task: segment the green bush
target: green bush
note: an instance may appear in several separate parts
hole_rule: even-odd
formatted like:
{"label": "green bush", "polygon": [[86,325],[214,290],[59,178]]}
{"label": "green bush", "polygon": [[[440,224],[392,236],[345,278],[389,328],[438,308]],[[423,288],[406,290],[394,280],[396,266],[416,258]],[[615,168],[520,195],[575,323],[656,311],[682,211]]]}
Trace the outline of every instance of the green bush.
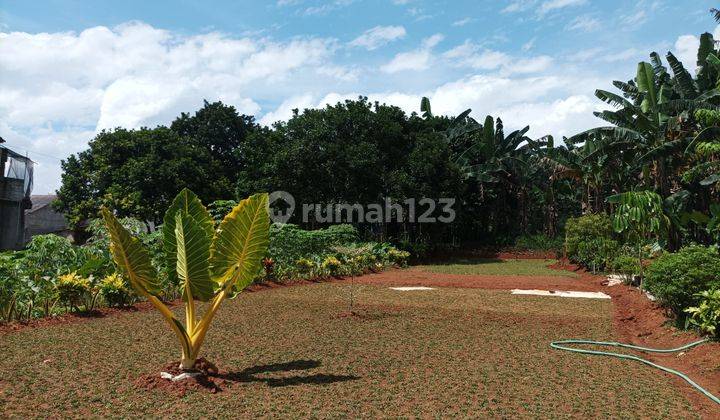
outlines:
{"label": "green bush", "polygon": [[290,266],[299,259],[315,254],[331,253],[334,246],[350,244],[358,241],[358,232],[352,225],[344,224],[331,226],[325,229],[311,230],[304,230],[294,224],[273,224],[271,227],[268,253],[276,262]]}
{"label": "green bush", "polygon": [[342,265],[341,261],[337,258],[333,256],[327,256],[323,261],[321,266],[325,271],[331,275],[339,275]]}
{"label": "green bush", "polygon": [[611,260],[608,268],[617,274],[624,275],[627,279],[631,279],[633,275],[636,275],[640,273],[640,265],[637,256],[633,256],[621,253]]}
{"label": "green bush", "polygon": [[684,312],[690,315],[687,325],[696,327],[700,332],[717,337],[718,333],[717,327],[720,320],[720,290],[708,290],[696,295],[700,302],[698,306],[685,309]]}
{"label": "green bush", "polygon": [[80,276],[75,272],[73,272],[68,274],[59,276],[55,285],[55,289],[57,293],[58,300],[71,309],[78,309],[80,305],[84,302],[91,289],[90,281],[86,278]]}
{"label": "green bush", "polygon": [[397,248],[391,247],[387,252],[387,258],[389,262],[398,266],[403,267],[407,266],[408,260],[410,256],[410,252],[399,250]]}
{"label": "green bush", "polygon": [[594,238],[579,243],[575,255],[571,260],[589,269],[600,271],[605,270],[618,253],[619,247],[618,242],[612,239],[602,238]]}
{"label": "green bush", "polygon": [[[613,231],[611,218],[605,214],[590,214],[582,216],[568,219],[565,228],[566,233],[565,240],[565,247],[568,258],[572,261],[580,264],[588,268],[592,268],[595,263],[595,269],[602,269],[615,256],[609,252],[616,252],[618,247],[617,242],[613,240]],[[600,251],[601,255],[595,255]]]}
{"label": "green bush", "polygon": [[128,304],[132,301],[134,295],[130,287],[118,273],[114,273],[104,278],[100,283],[99,290],[102,297],[109,306],[124,306]]}
{"label": "green bush", "polygon": [[683,319],[685,315],[683,311],[687,308],[698,305],[700,301],[698,294],[707,290],[712,290],[720,288],[720,255],[717,247],[689,246],[682,249],[676,253],[668,253],[662,255],[649,265],[645,274],[644,287],[659,300],[659,302],[671,310],[679,319]]}

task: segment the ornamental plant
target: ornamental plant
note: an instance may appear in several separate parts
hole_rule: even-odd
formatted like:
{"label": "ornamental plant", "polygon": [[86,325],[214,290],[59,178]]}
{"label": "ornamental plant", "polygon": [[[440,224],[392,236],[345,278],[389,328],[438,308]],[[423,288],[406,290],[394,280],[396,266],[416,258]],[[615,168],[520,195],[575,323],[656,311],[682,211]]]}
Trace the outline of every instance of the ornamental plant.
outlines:
{"label": "ornamental plant", "polygon": [[701,300],[698,306],[685,309],[684,312],[691,316],[687,320],[687,325],[696,327],[702,333],[710,335],[718,338],[718,332],[717,327],[720,322],[720,289],[703,291],[695,296]]}
{"label": "ornamental plant", "polygon": [[63,303],[71,309],[77,309],[82,302],[84,301],[85,295],[90,293],[91,289],[90,281],[87,279],[80,276],[75,272],[73,272],[58,277],[55,287],[59,301]]}
{"label": "ornamental plant", "polygon": [[[177,337],[181,347],[180,369],[191,370],[194,366],[210,325],[221,303],[227,298],[233,297],[252,282],[261,270],[261,261],[267,250],[269,238],[268,194],[256,194],[240,202],[224,218],[216,230],[213,220],[207,210],[194,193],[184,188],[174,200],[164,216],[163,233],[163,243],[168,270],[167,274],[171,281],[176,281],[180,284],[185,307],[185,323],[181,322],[169,308],[161,301],[162,287],[147,251],[139,239],[131,235],[108,209],[103,207],[102,212],[110,237],[110,248],[115,262],[137,293],[147,299],[161,314]],[[202,315],[196,311],[196,301],[210,302]]]}

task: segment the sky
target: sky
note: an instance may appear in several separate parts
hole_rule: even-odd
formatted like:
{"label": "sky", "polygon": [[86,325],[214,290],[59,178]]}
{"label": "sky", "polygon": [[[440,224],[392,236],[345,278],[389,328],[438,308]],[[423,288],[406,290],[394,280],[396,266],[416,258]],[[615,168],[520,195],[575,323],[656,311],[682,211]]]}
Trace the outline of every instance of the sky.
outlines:
{"label": "sky", "polygon": [[0,134],[10,148],[36,161],[34,194],[53,193],[60,185],[60,160],[87,148],[87,143],[102,129],[166,126],[182,112],[195,112],[206,101],[222,100],[266,125],[289,118],[294,108],[313,108],[364,95],[372,100],[399,106],[408,112],[418,112],[422,95],[430,98],[434,114],[457,114],[469,108],[478,120],[489,114],[502,118],[506,128],[517,129],[529,125],[531,138],[551,134],[559,138],[604,124],[591,113],[605,107],[593,96],[596,88],[612,90],[612,80],[632,80],[637,64],[653,51],[675,53],[692,72],[695,68],[698,37],[702,32],[720,33],[707,9],[720,4],[703,0],[396,0],[140,1],[0,0]]}

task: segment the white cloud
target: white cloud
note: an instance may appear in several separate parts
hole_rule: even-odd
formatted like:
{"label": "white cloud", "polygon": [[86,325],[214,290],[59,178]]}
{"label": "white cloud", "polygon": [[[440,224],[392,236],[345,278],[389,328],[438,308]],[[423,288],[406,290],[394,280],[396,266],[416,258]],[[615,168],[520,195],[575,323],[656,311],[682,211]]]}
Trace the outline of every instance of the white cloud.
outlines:
{"label": "white cloud", "polygon": [[413,51],[398,53],[392,60],[381,67],[381,71],[388,73],[395,73],[408,70],[419,71],[427,69],[433,57],[431,50],[434,47],[444,39],[443,34],[435,34],[427,38],[423,39],[421,48]]}
{"label": "white cloud", "polygon": [[533,38],[526,42],[526,43],[522,45],[521,50],[524,52],[530,51],[534,46],[537,40],[537,37],[533,37]]}
{"label": "white cloud", "polygon": [[474,19],[467,17],[453,22],[452,25],[453,26],[459,27],[464,26],[469,23],[473,21]]}
{"label": "white cloud", "polygon": [[434,47],[444,40],[444,35],[438,33],[426,38],[422,41],[423,48],[429,49]]}
{"label": "white cloud", "polygon": [[674,45],[674,52],[677,57],[684,65],[686,69],[692,73],[696,70],[698,50],[700,42],[698,37],[691,35],[681,35],[676,41]]}
{"label": "white cloud", "polygon": [[355,2],[355,0],[333,0],[335,1],[325,3],[318,6],[312,6],[305,9],[303,13],[307,16],[314,15],[325,15],[333,11],[346,7]]}
{"label": "white cloud", "polygon": [[[626,77],[624,63],[647,57],[647,45],[623,58],[607,53],[584,58],[602,64],[605,59],[616,60],[595,72],[595,65],[582,68],[568,57],[529,54],[535,39],[528,40],[523,51],[515,53],[468,42],[440,51],[444,37],[439,33],[422,40],[414,50],[404,51],[376,69],[358,64],[348,65],[344,55],[363,52],[341,48],[335,39],[299,37],[282,40],[244,36],[236,37],[216,32],[187,36],[135,22],[110,28],[97,27],[78,32],[0,34],[0,56],[14,59],[0,61],[0,134],[18,151],[30,150],[31,157],[38,161],[36,192],[50,192],[59,186],[59,159],[85,148],[98,129],[123,125],[129,128],[169,123],[181,112],[192,112],[202,105],[202,100],[220,100],[236,107],[241,112],[257,115],[264,125],[289,118],[293,108],[315,107],[362,95],[399,106],[409,112],[418,111],[421,96],[430,96],[436,114],[456,114],[470,107],[478,119],[489,113],[502,117],[510,130],[530,123],[532,136],[569,134],[599,124],[589,112],[602,104],[592,98],[595,87],[610,88],[609,79]],[[676,41],[675,50],[691,51],[689,37]],[[411,69],[419,74],[398,72]]]}
{"label": "white cloud", "polygon": [[647,20],[647,14],[644,10],[640,9],[630,14],[622,15],[620,19],[621,24],[630,26],[635,25],[639,25],[643,23]]}
{"label": "white cloud", "polygon": [[592,32],[597,30],[601,28],[601,24],[599,20],[590,16],[585,15],[575,17],[566,27],[566,29],[573,30],[577,30],[585,32]]}
{"label": "white cloud", "polygon": [[466,42],[444,53],[443,57],[453,65],[460,67],[469,67],[478,70],[499,70],[504,74],[524,74],[541,72],[549,68],[553,61],[551,57],[543,55],[539,56],[522,58],[516,58],[504,52],[483,48],[467,40]]}
{"label": "white cloud", "polygon": [[588,0],[547,0],[542,3],[538,10],[539,15],[543,15],[551,11],[561,9],[567,7],[584,5]]}
{"label": "white cloud", "polygon": [[523,12],[528,10],[536,4],[536,0],[512,0],[506,7],[501,10],[501,13],[508,13]]}
{"label": "white cloud", "polygon": [[399,53],[388,63],[380,67],[382,71],[388,73],[394,73],[402,71],[411,70],[419,71],[427,68],[431,58],[431,54],[429,50],[422,49],[415,51]]}
{"label": "white cloud", "polygon": [[[595,78],[587,78],[586,75],[567,76],[522,77],[518,78],[476,75],[443,84],[431,89],[409,93],[403,92],[379,92],[367,94],[369,100],[398,106],[407,112],[418,112],[421,97],[426,96],[430,98],[434,112],[439,115],[456,115],[469,107],[473,110],[472,115],[476,118],[482,118],[488,114],[502,118],[508,130],[519,129],[526,125],[531,125],[530,135],[537,138],[547,134],[553,134],[558,138],[571,135],[600,124],[591,112],[603,109],[603,104],[593,98],[592,91],[599,81]],[[317,98],[302,97],[293,99],[281,104],[268,120],[274,120],[276,116],[291,116],[291,108],[320,108],[350,99],[356,99],[360,94],[355,92],[341,93],[333,92]]]}
{"label": "white cloud", "polygon": [[84,148],[97,130],[121,126],[131,128],[146,125],[167,124],[182,111],[192,111],[202,105],[202,100],[221,100],[248,114],[259,114],[262,107],[252,98],[293,94],[303,87],[295,85],[297,81],[314,80],[343,83],[357,79],[357,71],[330,63],[330,58],[338,47],[333,39],[297,38],[282,42],[265,39],[237,38],[214,32],[195,36],[181,36],[136,21],[110,28],[99,26],[82,31],[32,34],[19,32],[0,33],[0,56],[14,58],[0,61],[0,133],[14,149],[29,151],[38,164],[37,192],[50,192],[59,186],[59,160]]}
{"label": "white cloud", "polygon": [[402,26],[375,26],[362,34],[349,43],[350,46],[366,48],[368,50],[374,50],[392,41],[402,38],[406,35],[406,29]]}
{"label": "white cloud", "polygon": [[301,112],[305,109],[314,107],[313,96],[310,94],[303,94],[305,95],[294,96],[285,100],[278,106],[276,110],[265,114],[259,121],[260,124],[269,126],[278,121],[287,121],[292,115],[292,110],[297,109]]}

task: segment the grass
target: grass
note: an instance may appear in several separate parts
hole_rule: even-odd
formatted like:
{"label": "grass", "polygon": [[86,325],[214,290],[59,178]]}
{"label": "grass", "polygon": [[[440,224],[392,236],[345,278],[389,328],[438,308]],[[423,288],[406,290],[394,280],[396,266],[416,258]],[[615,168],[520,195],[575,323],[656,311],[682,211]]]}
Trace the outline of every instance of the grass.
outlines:
{"label": "grass", "polygon": [[613,359],[586,357],[549,349],[550,340],[575,337],[603,340],[612,339],[611,304],[607,301],[513,296],[504,291],[443,288],[427,292],[400,292],[377,286],[356,285],[357,300],[368,314],[364,319],[338,317],[347,307],[348,286],[335,282],[244,294],[226,304],[220,311],[211,329],[203,355],[237,377],[217,394],[197,390],[179,398],[162,390],[140,390],[133,385],[134,378],[156,371],[167,362],[178,359],[178,346],[156,312],[137,312],[79,323],[25,330],[0,337],[0,410],[4,417],[126,416],[179,417],[247,417],[251,416],[314,417],[460,416],[465,417],[554,417],[561,415],[596,417],[686,417],[691,410],[687,400],[677,392],[667,377],[641,365]]}
{"label": "grass", "polygon": [[547,266],[558,261],[554,260],[530,259],[509,260],[505,260],[482,258],[465,258],[463,259],[454,259],[446,263],[420,266],[421,269],[428,271],[447,274],[478,275],[505,276],[509,275],[518,276],[546,276],[577,277],[576,273],[550,269]]}

